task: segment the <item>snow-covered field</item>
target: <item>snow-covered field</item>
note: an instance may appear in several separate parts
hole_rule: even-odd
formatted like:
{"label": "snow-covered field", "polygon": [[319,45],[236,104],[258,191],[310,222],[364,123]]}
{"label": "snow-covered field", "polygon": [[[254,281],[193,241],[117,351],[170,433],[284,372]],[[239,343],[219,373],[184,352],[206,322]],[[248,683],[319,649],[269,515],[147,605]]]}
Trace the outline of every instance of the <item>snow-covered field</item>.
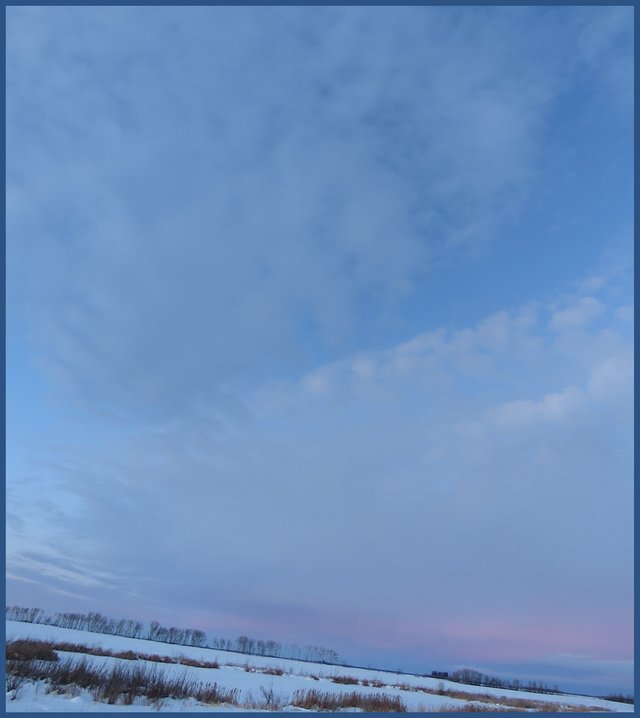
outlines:
{"label": "snow-covered field", "polygon": [[[442,689],[474,694],[489,694],[495,698],[495,708],[506,708],[505,699],[523,699],[561,705],[562,711],[584,706],[591,710],[633,712],[633,706],[584,696],[530,694],[526,692],[464,685],[444,680],[400,674],[380,670],[362,669],[276,658],[245,655],[214,649],[183,646],[94,633],[45,625],[6,621],[7,641],[29,638],[42,641],[65,642],[107,649],[114,652],[131,651],[140,654],[187,658],[209,663],[217,661],[221,667],[216,669],[92,655],[58,652],[61,659],[73,656],[85,659],[90,666],[139,665],[151,667],[172,678],[184,676],[200,683],[216,683],[226,689],[238,689],[238,705],[205,705],[192,699],[180,700],[164,699],[159,705],[151,706],[138,699],[128,706],[95,702],[89,690],[76,689],[62,695],[47,691],[47,683],[30,681],[21,686],[16,693],[7,693],[6,711],[52,711],[56,712],[139,711],[161,710],[174,712],[215,711],[244,711],[264,702],[265,694],[272,694],[282,711],[302,711],[290,705],[294,692],[311,689],[336,694],[357,692],[362,695],[383,693],[390,696],[399,696],[409,711],[437,712],[446,708],[462,710],[472,700],[473,694],[459,698],[427,692]],[[383,685],[339,684],[330,679],[336,676],[348,676],[363,682],[379,681]],[[273,668],[283,670],[283,675],[268,674],[261,671]]]}

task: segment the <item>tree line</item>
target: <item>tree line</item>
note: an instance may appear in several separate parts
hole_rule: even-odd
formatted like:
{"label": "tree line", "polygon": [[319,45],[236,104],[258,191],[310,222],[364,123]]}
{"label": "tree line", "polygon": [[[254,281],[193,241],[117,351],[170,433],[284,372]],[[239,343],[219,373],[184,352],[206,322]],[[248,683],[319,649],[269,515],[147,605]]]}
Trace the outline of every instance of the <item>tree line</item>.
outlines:
{"label": "tree line", "polygon": [[207,634],[202,630],[190,628],[165,627],[156,621],[151,621],[148,627],[139,621],[128,619],[113,619],[98,613],[58,613],[47,617],[42,609],[16,606],[6,606],[6,619],[88,631],[98,633],[128,637],[181,645],[212,648],[246,654],[335,664],[339,661],[337,651],[318,646],[308,645],[301,647],[294,643],[284,644],[278,641],[257,639],[242,635],[235,639],[213,637],[207,643]]}
{"label": "tree line", "polygon": [[272,640],[267,641],[248,637],[243,635],[234,640],[214,638],[212,640],[212,647],[235,651],[239,653],[301,660],[334,664],[338,662],[338,655],[336,651],[322,647],[313,645],[299,646],[294,643],[285,644]]}
{"label": "tree line", "polygon": [[448,676],[449,679],[455,682],[486,687],[517,690],[542,694],[560,694],[558,685],[551,687],[545,684],[534,681],[522,682],[517,679],[507,680],[485,674],[479,671],[472,669],[464,668],[455,671]]}
{"label": "tree line", "polygon": [[55,626],[57,627],[89,631],[91,632],[135,638],[148,637],[143,635],[144,626],[141,622],[129,619],[114,619],[92,612],[86,614],[80,613],[57,613],[52,616],[45,616],[42,609],[32,608],[25,608],[17,606],[6,606],[6,619]]}

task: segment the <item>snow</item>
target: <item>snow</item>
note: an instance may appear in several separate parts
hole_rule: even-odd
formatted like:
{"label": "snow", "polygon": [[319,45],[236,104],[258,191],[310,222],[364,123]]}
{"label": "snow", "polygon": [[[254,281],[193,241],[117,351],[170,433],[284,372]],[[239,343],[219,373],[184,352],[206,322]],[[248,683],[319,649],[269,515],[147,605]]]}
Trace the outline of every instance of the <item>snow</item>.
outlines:
{"label": "snow", "polygon": [[[548,702],[574,706],[580,705],[620,712],[633,712],[633,706],[584,696],[530,694],[526,692],[464,685],[444,680],[394,673],[386,671],[304,662],[288,659],[244,655],[216,649],[183,646],[55,627],[46,625],[6,621],[6,639],[28,638],[58,642],[62,641],[104,648],[115,652],[131,650],[143,654],[190,658],[204,662],[218,661],[221,667],[216,669],[143,661],[137,662],[164,672],[167,677],[187,677],[201,683],[215,683],[226,689],[238,689],[240,702],[262,701],[262,689],[270,690],[286,704],[295,691],[314,688],[323,692],[348,693],[355,691],[364,694],[384,693],[391,696],[400,696],[409,711],[435,712],[446,706],[460,708],[470,701],[394,687],[400,684],[411,687],[422,687],[433,690],[442,687],[463,692]],[[115,706],[94,702],[87,691],[76,690],[73,696],[47,693],[45,684],[31,682],[21,687],[15,700],[7,696],[7,711],[74,711],[79,712],[121,710],[155,710],[159,708],[147,705]],[[166,701],[159,707],[162,711],[247,710],[232,706],[205,706],[194,701]],[[378,680],[384,682],[384,687],[332,683],[329,677],[335,675],[352,676],[359,679]],[[82,655],[91,665],[111,665],[124,662],[131,666],[131,661],[110,657]],[[277,667],[284,671],[284,675],[273,675],[245,670],[245,665],[256,669]],[[61,658],[77,655],[59,651]]]}
{"label": "snow", "polygon": [[248,710],[233,705],[205,706],[194,700],[180,700],[166,699],[158,706],[149,705],[141,701],[128,706],[124,705],[112,705],[94,701],[89,691],[84,689],[76,689],[64,695],[48,692],[46,681],[30,681],[20,688],[17,700],[12,700],[13,692],[7,694],[6,707],[6,712],[77,712],[81,713],[94,712],[155,712],[159,711],[178,712],[202,712],[206,711],[229,712],[233,711],[242,712]]}

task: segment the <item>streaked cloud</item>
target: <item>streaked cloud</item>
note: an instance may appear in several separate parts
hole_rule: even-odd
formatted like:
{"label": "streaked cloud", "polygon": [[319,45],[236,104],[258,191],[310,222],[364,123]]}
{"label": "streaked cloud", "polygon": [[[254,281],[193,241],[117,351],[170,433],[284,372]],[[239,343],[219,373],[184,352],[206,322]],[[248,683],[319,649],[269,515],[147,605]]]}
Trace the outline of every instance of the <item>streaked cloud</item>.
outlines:
{"label": "streaked cloud", "polygon": [[589,675],[632,656],[633,326],[631,132],[632,8],[10,7],[7,13],[8,454],[7,505],[9,591],[16,597],[39,596],[61,610],[74,601],[117,615],[194,620],[218,633],[251,631],[284,640],[332,643],[345,655],[392,655],[402,661],[524,663]]}
{"label": "streaked cloud", "polygon": [[[632,586],[632,544],[631,425],[617,423],[612,437],[609,411],[632,412],[632,354],[614,312],[602,297],[601,325],[590,329],[591,354],[567,363],[555,303],[502,312],[461,331],[428,333],[383,352],[365,354],[317,368],[294,382],[279,381],[241,399],[252,419],[227,422],[223,430],[192,423],[107,441],[102,450],[75,455],[65,488],[81,504],[65,518],[70,537],[85,535],[84,549],[71,543],[62,553],[122,573],[118,586],[144,575],[135,593],[146,603],[174,603],[193,611],[204,602],[222,612],[243,604],[259,625],[263,615],[269,628],[289,620],[275,608],[284,605],[315,610],[317,625],[328,625],[339,613],[361,615],[362,636],[357,628],[342,639],[358,643],[381,614],[386,616],[388,638],[409,622],[418,643],[458,648],[454,628],[466,635],[489,619],[486,636],[509,636],[514,625],[533,632],[532,618],[543,615],[551,630],[536,633],[537,653],[557,651],[572,641],[559,627],[571,625],[577,615],[599,619],[592,633],[581,623],[582,645],[604,647],[599,634],[608,629],[613,644],[632,650],[627,635],[600,613],[603,602],[622,611]],[[495,660],[516,659],[518,641],[509,641],[493,655]],[[440,615],[438,636],[424,615]],[[554,373],[545,373],[547,366],[562,367]],[[598,515],[616,517],[603,524]],[[567,310],[581,301],[568,299]]]}

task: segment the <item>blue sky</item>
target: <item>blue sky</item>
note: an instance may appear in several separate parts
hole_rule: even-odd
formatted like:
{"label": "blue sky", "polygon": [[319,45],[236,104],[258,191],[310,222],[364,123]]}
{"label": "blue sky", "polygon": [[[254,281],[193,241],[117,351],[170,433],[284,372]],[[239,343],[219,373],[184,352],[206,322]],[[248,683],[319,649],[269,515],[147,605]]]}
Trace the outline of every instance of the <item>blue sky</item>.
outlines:
{"label": "blue sky", "polygon": [[349,659],[417,669],[470,666],[530,677],[532,672],[572,689],[631,690],[633,617],[632,416],[633,380],[632,9],[623,7],[507,8],[11,8],[7,12],[7,600],[57,610],[76,608],[200,626],[222,636],[240,633],[329,645]]}

